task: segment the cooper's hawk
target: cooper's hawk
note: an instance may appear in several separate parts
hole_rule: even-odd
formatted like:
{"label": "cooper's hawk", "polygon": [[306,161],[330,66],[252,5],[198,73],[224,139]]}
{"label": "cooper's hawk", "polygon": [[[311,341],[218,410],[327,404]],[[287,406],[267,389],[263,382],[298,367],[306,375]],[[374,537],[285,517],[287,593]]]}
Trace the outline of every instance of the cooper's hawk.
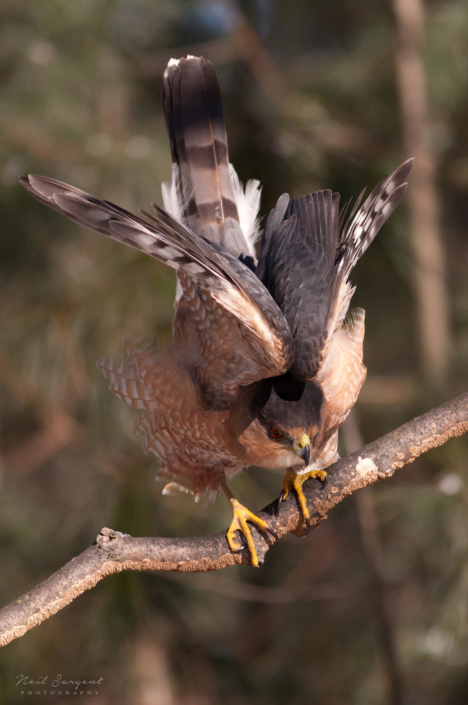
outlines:
{"label": "cooper's hawk", "polygon": [[219,87],[212,65],[202,58],[189,57],[170,61],[164,76],[163,106],[173,159],[172,183],[163,185],[164,210],[153,204],[154,215],[142,213],[146,220],[68,185],[43,176],[30,175],[21,179],[22,185],[39,200],[81,224],[142,251],[176,269],[177,277],[173,342],[166,350],[128,343],[123,358],[105,357],[97,364],[117,396],[140,411],[136,427],[144,441],[146,451],[161,461],[160,475],[167,479],[164,494],[187,488],[196,495],[209,491],[225,493],[235,513],[226,537],[232,550],[243,549],[236,532],[244,534],[254,566],[259,564],[247,520],[268,531],[268,525],[241,505],[229,491],[225,480],[251,464],[285,471],[281,499],[295,489],[306,521],[310,518],[301,486],[307,477],[325,479],[325,468],[337,459],[337,431],[355,402],[367,371],[363,364],[364,311],[358,308],[345,320],[354,290],[347,280],[352,269],[404,195],[413,160],[406,161],[377,185],[361,206],[362,194],[348,216],[346,206],[339,210],[339,194],[324,189],[293,200],[283,193],[266,221],[257,262],[255,244],[259,236],[258,213],[260,195],[259,182],[250,180],[244,191],[229,160]]}

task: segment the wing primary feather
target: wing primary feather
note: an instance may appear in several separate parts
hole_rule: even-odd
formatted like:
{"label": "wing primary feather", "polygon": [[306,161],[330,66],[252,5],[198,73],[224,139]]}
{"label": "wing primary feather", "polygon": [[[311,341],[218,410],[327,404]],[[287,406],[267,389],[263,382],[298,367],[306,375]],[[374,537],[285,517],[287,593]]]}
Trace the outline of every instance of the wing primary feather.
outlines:
{"label": "wing primary feather", "polygon": [[159,218],[152,218],[154,226],[109,202],[100,200],[83,191],[58,181],[36,175],[31,175],[20,180],[25,189],[41,202],[75,221],[145,253],[184,273],[206,291],[238,320],[257,340],[266,357],[265,367],[271,375],[281,374],[292,366],[294,358],[294,347],[289,326],[281,311],[267,290],[250,269],[220,245],[206,240],[190,230],[168,213],[159,210]]}
{"label": "wing primary feather", "polygon": [[344,320],[354,290],[348,282],[349,273],[403,197],[407,186],[405,181],[414,160],[408,160],[377,184],[363,203],[364,190],[351,208],[351,201],[339,210],[339,195],[328,190],[315,192],[289,202],[287,194],[281,197],[267,219],[256,273],[278,303],[286,318],[294,335],[296,358],[291,373],[299,380],[313,379],[326,357],[331,341]]}
{"label": "wing primary feather", "polygon": [[405,181],[411,170],[414,160],[410,159],[402,164],[393,172],[381,180],[371,192],[363,204],[358,209],[358,205],[363,193],[356,202],[349,216],[343,225],[340,237],[340,245],[337,251],[337,261],[342,263],[342,268],[345,278],[367,249],[384,223],[403,198],[407,187]]}

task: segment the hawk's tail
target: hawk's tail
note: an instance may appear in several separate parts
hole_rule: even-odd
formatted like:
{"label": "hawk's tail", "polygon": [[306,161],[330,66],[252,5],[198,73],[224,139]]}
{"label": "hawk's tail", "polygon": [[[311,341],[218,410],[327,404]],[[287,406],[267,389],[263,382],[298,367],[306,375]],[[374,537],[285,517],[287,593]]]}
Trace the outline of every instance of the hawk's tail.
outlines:
{"label": "hawk's tail", "polygon": [[170,61],[164,74],[163,95],[163,106],[174,166],[172,184],[163,184],[163,196],[166,209],[196,232],[213,241],[223,245],[237,257],[241,254],[255,256],[253,245],[258,233],[256,221],[260,195],[258,182],[248,182],[245,194],[229,161],[227,139],[222,109],[219,85],[212,64],[203,58],[188,57]]}

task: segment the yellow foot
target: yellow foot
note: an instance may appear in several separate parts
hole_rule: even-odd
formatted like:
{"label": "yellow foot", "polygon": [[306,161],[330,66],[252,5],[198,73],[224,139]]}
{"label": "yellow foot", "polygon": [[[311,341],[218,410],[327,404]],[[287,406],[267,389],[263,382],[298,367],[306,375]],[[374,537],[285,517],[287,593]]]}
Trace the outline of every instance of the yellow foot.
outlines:
{"label": "yellow foot", "polygon": [[282,486],[277,508],[277,514],[282,503],[286,498],[292,489],[296,492],[304,519],[307,525],[310,526],[310,514],[302,488],[303,483],[310,478],[315,479],[319,478],[323,484],[328,474],[323,470],[312,470],[307,473],[299,475],[289,468],[286,473],[283,479]]}
{"label": "yellow foot", "polygon": [[237,539],[236,532],[239,531],[244,535],[251,555],[251,562],[254,567],[259,567],[258,558],[251,531],[246,521],[248,521],[254,524],[263,531],[272,533],[277,538],[277,534],[266,522],[255,515],[233,498],[229,499],[233,509],[233,520],[227,532],[227,539],[230,547],[233,552],[237,552],[243,549],[244,545]]}

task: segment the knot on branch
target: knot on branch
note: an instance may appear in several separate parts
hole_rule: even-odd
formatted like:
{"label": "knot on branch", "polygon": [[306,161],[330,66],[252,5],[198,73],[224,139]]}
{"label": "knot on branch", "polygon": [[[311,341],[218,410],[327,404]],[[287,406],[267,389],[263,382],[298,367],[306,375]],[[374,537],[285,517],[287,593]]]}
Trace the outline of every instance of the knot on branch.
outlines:
{"label": "knot on branch", "polygon": [[112,559],[121,561],[124,544],[122,540],[128,538],[132,538],[130,534],[126,534],[106,527],[104,527],[96,538],[94,544],[105,551]]}

